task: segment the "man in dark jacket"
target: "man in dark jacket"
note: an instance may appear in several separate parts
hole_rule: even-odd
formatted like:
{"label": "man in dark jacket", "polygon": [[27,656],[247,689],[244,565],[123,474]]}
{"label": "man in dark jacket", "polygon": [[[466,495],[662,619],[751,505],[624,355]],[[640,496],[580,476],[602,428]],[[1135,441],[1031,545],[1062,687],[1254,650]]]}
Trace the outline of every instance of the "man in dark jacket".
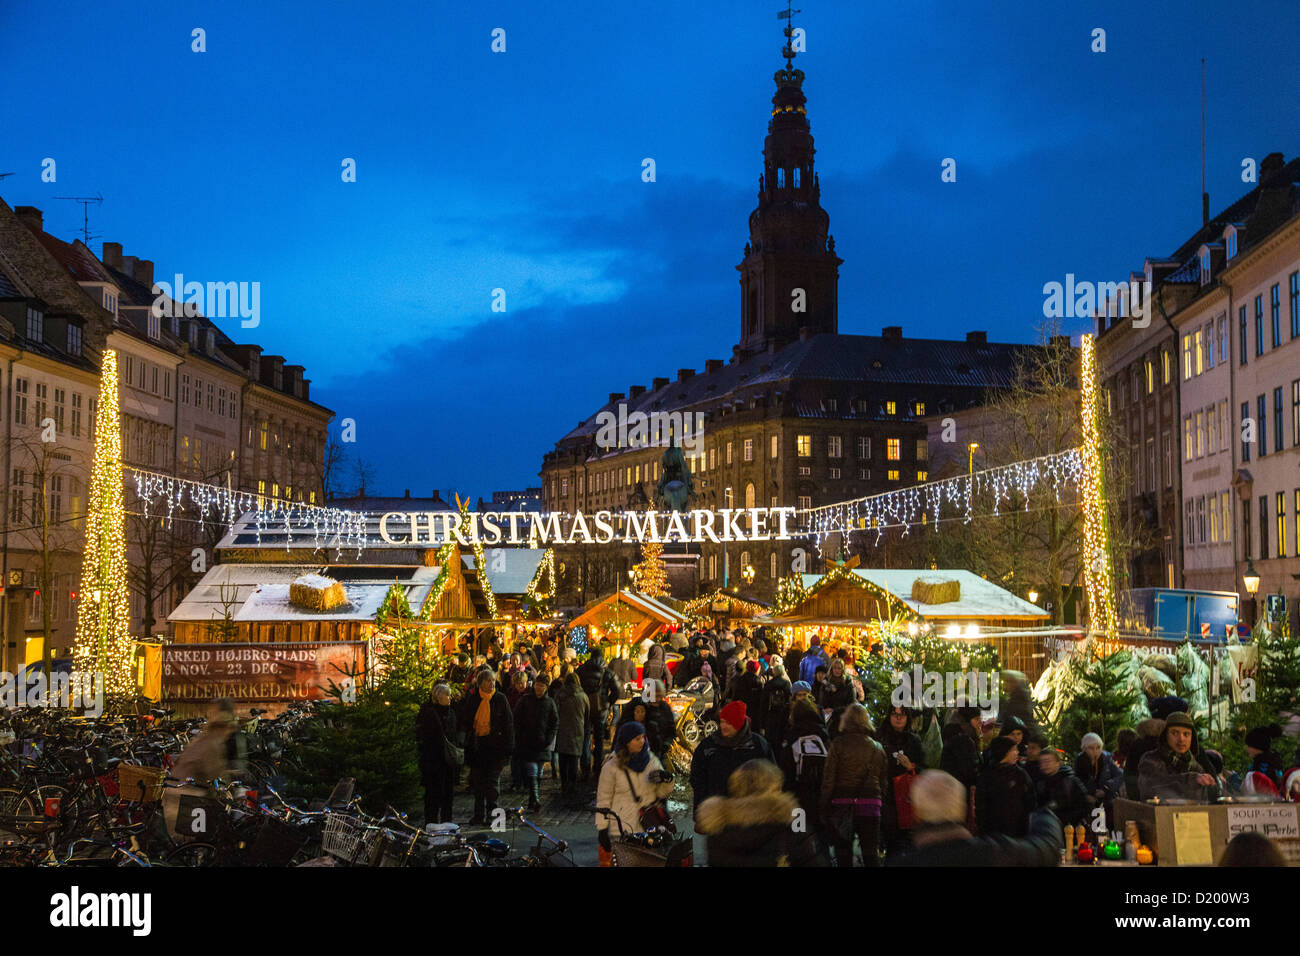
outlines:
{"label": "man in dark jacket", "polygon": [[763,736],[774,745],[783,740],[790,713],[790,704],[793,694],[792,685],[785,673],[784,666],[778,663],[772,666],[771,671],[772,675],[763,687],[758,710],[761,719]]}
{"label": "man in dark jacket", "polygon": [[1011,837],[1024,837],[1028,831],[1028,817],[1037,805],[1032,783],[1026,773],[1018,764],[1018,749],[1012,738],[1003,736],[995,739],[987,752],[988,766],[981,772],[976,789],[976,821],[981,835],[1004,834]]}
{"label": "man in dark jacket", "polygon": [[890,858],[886,863],[894,865],[930,867],[981,867],[998,866],[1045,867],[1058,865],[1064,842],[1061,824],[1050,810],[1037,810],[1030,814],[1027,837],[1018,840],[1001,834],[973,837],[964,825],[967,809],[965,791],[959,782],[941,771],[923,771],[912,788],[912,800],[918,823],[912,835],[913,849],[900,857]]}
{"label": "man in dark jacket", "polygon": [[475,798],[474,814],[468,825],[486,825],[497,804],[500,774],[514,748],[514,722],[504,694],[497,692],[495,678],[489,670],[478,674],[475,689],[467,694],[461,705],[457,726],[465,736],[466,763],[470,769],[469,782]]}
{"label": "man in dark jacket", "polygon": [[548,680],[544,674],[538,674],[529,693],[525,694],[516,705],[513,715],[516,741],[515,757],[521,763],[530,793],[528,809],[534,811],[540,809],[539,792],[542,765],[550,758],[552,742],[555,738],[558,725],[558,711],[556,703],[548,694]]}
{"label": "man in dark jacket", "polygon": [[1187,799],[1207,802],[1216,798],[1218,794],[1215,778],[1201,762],[1195,746],[1196,734],[1195,724],[1186,712],[1174,712],[1166,718],[1164,731],[1157,749],[1148,751],[1142,758],[1139,769],[1139,790],[1142,801],[1154,797]]}
{"label": "man in dark jacket", "polygon": [[721,709],[719,716],[719,730],[700,743],[693,755],[690,776],[696,810],[707,797],[728,795],[727,783],[731,773],[747,761],[755,759],[773,760],[770,744],[752,728],[743,703],[733,701]]}
{"label": "man in dark jacket", "polygon": [[598,773],[603,763],[607,721],[610,709],[620,696],[619,682],[611,670],[605,667],[602,648],[595,647],[587,660],[577,670],[580,683],[589,703],[589,724],[588,729],[590,749],[585,746],[580,763],[582,780],[587,781],[593,768]]}
{"label": "man in dark jacket", "polygon": [[1158,748],[1164,732],[1164,720],[1170,714],[1176,712],[1187,712],[1188,703],[1179,697],[1169,696],[1150,700],[1149,707],[1152,717],[1138,723],[1137,727],[1138,739],[1131,745],[1124,767],[1124,788],[1129,799],[1140,800],[1138,776],[1141,760],[1148,753]]}
{"label": "man in dark jacket", "polygon": [[1035,785],[1037,805],[1051,809],[1064,825],[1088,824],[1090,806],[1084,786],[1070,765],[1061,763],[1059,752],[1048,745],[1039,756],[1040,776]]}
{"label": "man in dark jacket", "polygon": [[783,659],[783,663],[787,676],[792,682],[799,679],[800,669],[800,664],[804,653],[801,647],[796,643],[792,643],[791,647],[786,652]]}
{"label": "man in dark jacket", "polygon": [[945,725],[942,732],[944,739],[939,767],[968,788],[975,788],[980,771],[980,753],[979,749],[981,713],[978,707],[959,707],[957,720]]}
{"label": "man in dark jacket", "polygon": [[761,718],[763,714],[759,707],[762,691],[762,681],[759,675],[760,665],[758,661],[754,660],[746,663],[744,672],[733,680],[731,688],[731,698],[746,704],[747,712]]}

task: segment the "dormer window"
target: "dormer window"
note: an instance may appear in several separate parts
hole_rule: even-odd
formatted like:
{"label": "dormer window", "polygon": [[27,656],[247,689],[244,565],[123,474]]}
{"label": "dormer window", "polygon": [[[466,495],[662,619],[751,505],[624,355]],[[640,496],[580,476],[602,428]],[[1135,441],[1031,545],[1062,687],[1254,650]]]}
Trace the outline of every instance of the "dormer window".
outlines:
{"label": "dormer window", "polygon": [[792,170],[792,185],[796,188],[800,187],[801,183],[801,169],[797,167]]}
{"label": "dormer window", "polygon": [[1203,285],[1210,283],[1211,271],[1211,255],[1208,247],[1202,247],[1199,254],[1200,264],[1200,284]]}
{"label": "dormer window", "polygon": [[1237,232],[1234,227],[1229,227],[1225,235],[1225,239],[1228,259],[1232,259],[1236,257],[1238,251]]}
{"label": "dormer window", "polygon": [[43,322],[44,316],[42,310],[31,307],[27,308],[26,339],[35,342],[39,342],[43,341]]}
{"label": "dormer window", "polygon": [[215,330],[208,329],[206,336],[206,350],[208,354],[215,354]]}
{"label": "dormer window", "polygon": [[103,293],[104,308],[116,318],[117,316],[117,296],[113,294],[106,288]]}
{"label": "dormer window", "polygon": [[149,338],[156,340],[160,338],[161,330],[161,318],[153,313],[152,309],[147,316],[147,333]]}
{"label": "dormer window", "polygon": [[71,323],[68,326],[68,351],[70,355],[76,356],[80,356],[82,353],[83,331],[81,326]]}
{"label": "dormer window", "polygon": [[196,323],[191,322],[188,328],[188,339],[191,349],[196,349],[198,340],[198,328]]}

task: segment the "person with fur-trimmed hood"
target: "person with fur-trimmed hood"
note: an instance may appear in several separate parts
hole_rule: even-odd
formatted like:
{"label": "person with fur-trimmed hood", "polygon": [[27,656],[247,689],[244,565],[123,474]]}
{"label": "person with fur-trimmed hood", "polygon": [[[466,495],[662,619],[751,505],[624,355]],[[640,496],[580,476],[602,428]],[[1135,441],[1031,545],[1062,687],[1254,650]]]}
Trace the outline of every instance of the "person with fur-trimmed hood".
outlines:
{"label": "person with fur-trimmed hood", "polygon": [[792,795],[781,790],[784,778],[780,769],[768,759],[753,759],[743,763],[729,775],[726,796],[712,796],[700,803],[696,813],[696,831],[706,837],[708,865],[714,867],[826,866],[827,862],[809,828],[793,827],[798,805]]}
{"label": "person with fur-trimmed hood", "polygon": [[1219,795],[1215,777],[1199,759],[1195,749],[1196,729],[1191,717],[1186,712],[1176,712],[1168,715],[1158,746],[1143,756],[1139,768],[1139,787],[1140,799],[1147,800],[1153,797],[1188,799],[1197,801],[1212,800]]}

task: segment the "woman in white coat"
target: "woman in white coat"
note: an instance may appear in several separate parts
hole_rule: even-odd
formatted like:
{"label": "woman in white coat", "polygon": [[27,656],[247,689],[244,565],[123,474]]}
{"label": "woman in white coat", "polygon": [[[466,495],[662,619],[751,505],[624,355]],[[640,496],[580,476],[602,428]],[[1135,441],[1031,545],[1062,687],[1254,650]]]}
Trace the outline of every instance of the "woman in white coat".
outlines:
{"label": "woman in white coat", "polygon": [[[619,726],[613,751],[605,760],[599,776],[596,807],[613,811],[622,823],[623,831],[629,834],[641,830],[640,810],[671,794],[674,788],[670,777],[664,782],[654,782],[662,776],[662,764],[649,748],[644,725],[636,721],[630,721]],[[619,836],[618,824],[611,816],[597,812],[595,820],[599,841],[600,866],[610,866],[613,837]]]}

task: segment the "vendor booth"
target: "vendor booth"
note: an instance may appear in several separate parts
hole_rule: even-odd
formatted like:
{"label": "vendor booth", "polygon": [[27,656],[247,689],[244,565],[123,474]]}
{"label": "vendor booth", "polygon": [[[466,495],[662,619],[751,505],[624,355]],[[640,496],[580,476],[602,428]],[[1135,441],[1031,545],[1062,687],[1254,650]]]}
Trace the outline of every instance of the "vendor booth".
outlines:
{"label": "vendor booth", "polygon": [[571,636],[577,632],[585,646],[594,646],[599,643],[608,642],[626,649],[656,635],[665,629],[685,626],[685,615],[659,600],[634,591],[621,590],[591,604],[567,626]]}

